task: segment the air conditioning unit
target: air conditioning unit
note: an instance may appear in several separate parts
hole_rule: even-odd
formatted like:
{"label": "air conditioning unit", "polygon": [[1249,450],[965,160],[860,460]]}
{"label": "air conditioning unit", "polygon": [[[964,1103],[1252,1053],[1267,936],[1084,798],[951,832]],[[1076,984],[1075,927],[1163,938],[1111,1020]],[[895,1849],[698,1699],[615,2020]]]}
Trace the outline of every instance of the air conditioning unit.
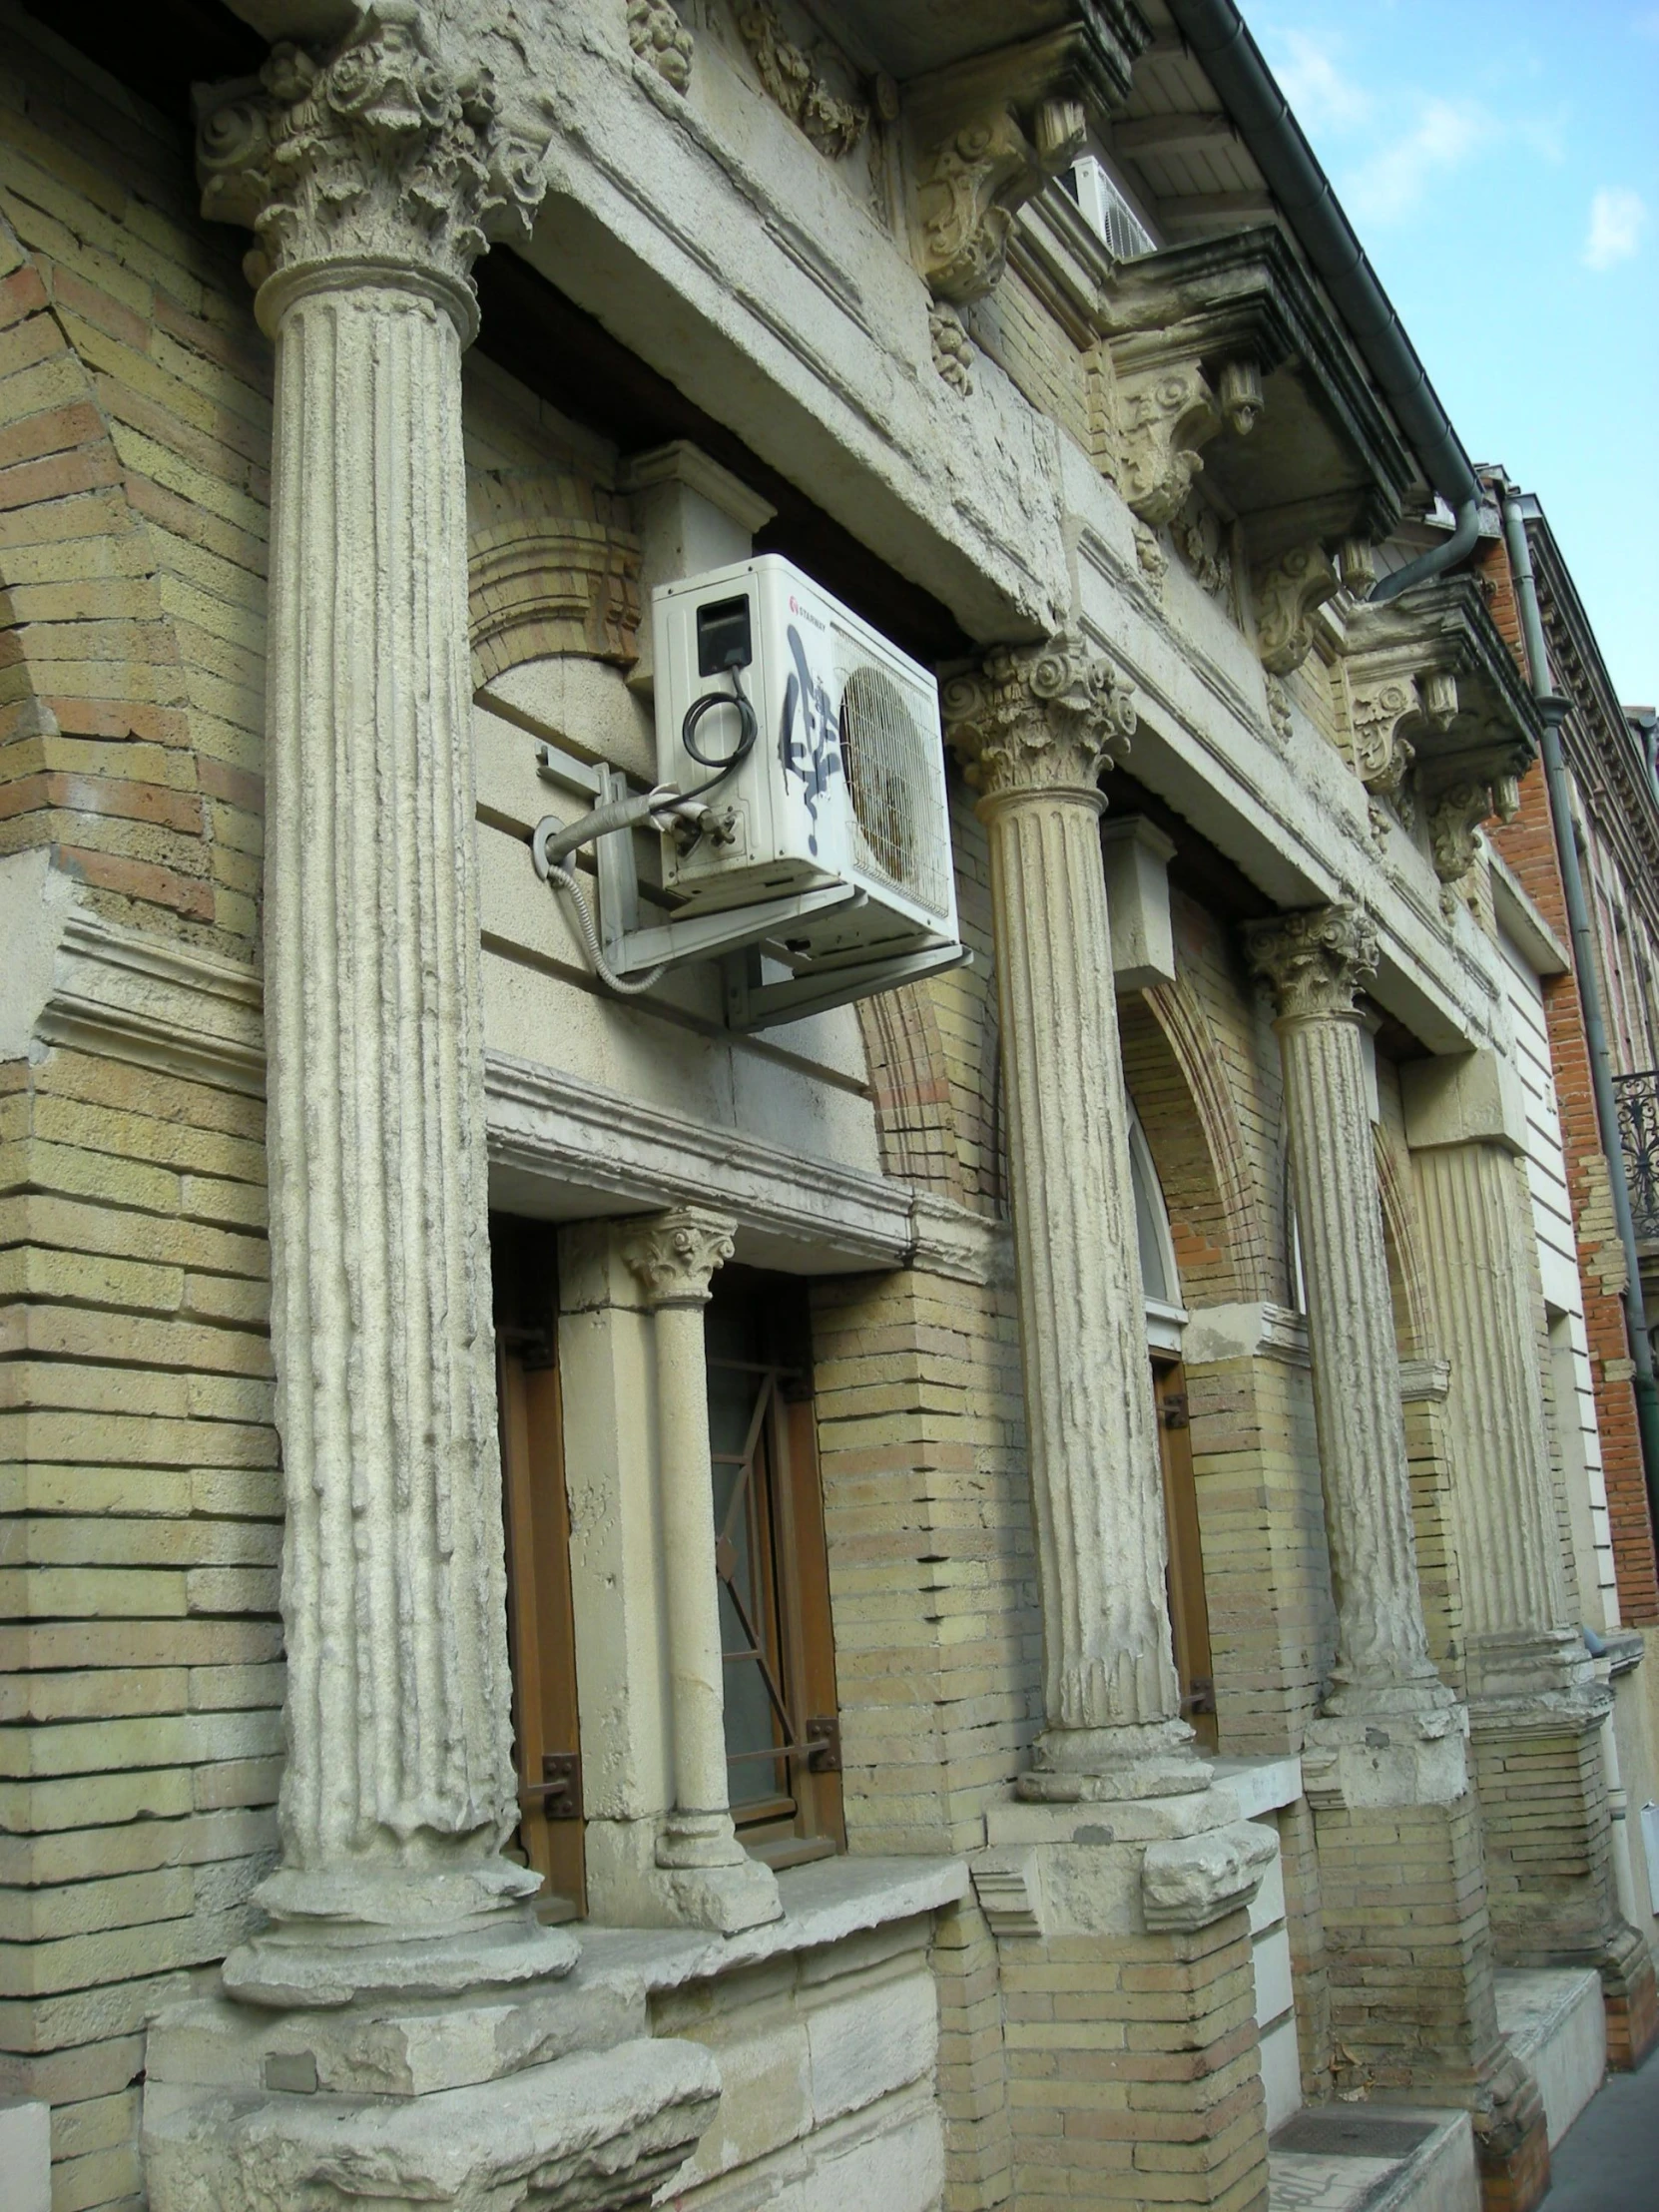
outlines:
{"label": "air conditioning unit", "polygon": [[688,918],[800,898],[802,908],[764,947],[798,973],[927,954],[929,969],[960,958],[936,682],[928,673],[779,555],[769,554],[658,588],[652,597],[659,783],[693,795],[742,747],[745,699],[758,725],[741,765],[710,789],[705,830],[671,830],[663,838],[662,879]]}

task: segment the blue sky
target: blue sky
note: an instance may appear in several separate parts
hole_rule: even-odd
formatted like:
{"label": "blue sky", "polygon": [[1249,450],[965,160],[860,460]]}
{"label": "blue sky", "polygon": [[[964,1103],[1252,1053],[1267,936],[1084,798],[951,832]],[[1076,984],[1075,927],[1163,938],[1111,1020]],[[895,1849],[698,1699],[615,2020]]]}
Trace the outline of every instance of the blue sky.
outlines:
{"label": "blue sky", "polygon": [[1639,0],[1368,0],[1364,7],[1323,0],[1244,0],[1245,13],[1418,350],[1472,460],[1499,462],[1542,501],[1624,700],[1659,701],[1659,4]]}

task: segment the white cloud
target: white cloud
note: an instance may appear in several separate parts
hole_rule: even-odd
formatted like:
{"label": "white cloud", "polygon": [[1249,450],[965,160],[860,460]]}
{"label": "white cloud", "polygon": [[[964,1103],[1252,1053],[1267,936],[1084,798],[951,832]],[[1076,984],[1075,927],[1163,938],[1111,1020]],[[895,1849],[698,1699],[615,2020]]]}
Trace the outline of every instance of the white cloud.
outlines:
{"label": "white cloud", "polygon": [[1364,120],[1371,112],[1371,96],[1341,72],[1333,51],[1302,30],[1288,30],[1284,35],[1284,54],[1276,65],[1276,77],[1292,110],[1304,124],[1352,125]]}
{"label": "white cloud", "polygon": [[1603,272],[1638,254],[1648,211],[1639,194],[1627,188],[1604,188],[1595,193],[1591,206],[1589,231],[1581,258],[1590,270]]}
{"label": "white cloud", "polygon": [[1426,195],[1437,175],[1454,170],[1500,134],[1491,116],[1477,105],[1434,98],[1421,100],[1416,122],[1404,136],[1378,153],[1351,174],[1345,196],[1354,214],[1377,224],[1396,222],[1411,212]]}

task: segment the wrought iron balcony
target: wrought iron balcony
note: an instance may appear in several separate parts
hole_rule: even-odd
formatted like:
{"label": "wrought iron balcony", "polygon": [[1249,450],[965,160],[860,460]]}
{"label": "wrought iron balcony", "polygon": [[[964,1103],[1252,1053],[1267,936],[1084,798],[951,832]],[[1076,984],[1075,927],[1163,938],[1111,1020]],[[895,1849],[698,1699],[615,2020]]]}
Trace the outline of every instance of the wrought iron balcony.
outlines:
{"label": "wrought iron balcony", "polygon": [[1614,1078],[1620,1126],[1637,1243],[1659,1242],[1659,1068]]}

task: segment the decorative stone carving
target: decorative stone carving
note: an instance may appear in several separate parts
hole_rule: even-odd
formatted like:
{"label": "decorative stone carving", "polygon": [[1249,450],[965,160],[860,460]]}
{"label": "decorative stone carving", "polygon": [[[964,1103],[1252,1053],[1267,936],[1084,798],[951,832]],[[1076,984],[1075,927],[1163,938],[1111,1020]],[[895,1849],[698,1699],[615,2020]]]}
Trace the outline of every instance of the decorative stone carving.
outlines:
{"label": "decorative stone carving", "polygon": [[1375,974],[1380,954],[1376,925],[1362,908],[1341,904],[1289,914],[1254,927],[1249,938],[1252,965],[1274,985],[1282,1018],[1292,1019],[1353,1013],[1357,994]]}
{"label": "decorative stone carving", "polygon": [[1172,522],[1184,506],[1203,461],[1199,448],[1222,428],[1222,418],[1213,393],[1196,364],[1165,368],[1148,376],[1125,379],[1119,393],[1120,416],[1123,424],[1120,487],[1129,506],[1142,521],[1156,528]]}
{"label": "decorative stone carving", "polygon": [[1254,359],[1242,358],[1226,361],[1221,369],[1216,398],[1223,419],[1236,438],[1248,436],[1259,419],[1265,405],[1262,375],[1258,364]]}
{"label": "decorative stone carving", "polygon": [[1495,813],[1492,783],[1483,779],[1465,778],[1442,789],[1435,797],[1428,813],[1430,850],[1435,872],[1443,884],[1452,885],[1464,878],[1473,866],[1480,849],[1479,827]]}
{"label": "decorative stone carving", "polygon": [[1039,102],[1030,138],[1007,100],[993,100],[977,114],[957,120],[924,152],[918,168],[923,274],[935,298],[961,304],[986,295],[1001,278],[1016,210],[1051,178],[1069,166],[1082,142],[1085,122],[1080,104],[1064,98]]}
{"label": "decorative stone carving", "polygon": [[1034,1799],[1114,1798],[1201,1788],[1206,1776],[1180,1713],[1167,1609],[1161,1479],[1143,1336],[1124,1087],[1113,997],[1110,922],[1098,833],[1100,765],[1135,724],[1129,687],[1074,635],[1041,647],[995,650],[979,670],[946,685],[942,705],[949,741],[966,760],[988,830],[1020,1318],[1044,1634],[1045,1730],[1020,1793]]}
{"label": "decorative stone carving", "polygon": [[641,546],[633,532],[607,520],[572,512],[568,479],[548,470],[476,471],[469,480],[469,594],[470,630],[476,677],[481,683],[528,659],[557,653],[577,653],[628,665],[635,659],[640,618]]}
{"label": "decorative stone carving", "polygon": [[978,1853],[969,1864],[976,1900],[994,1936],[1000,1940],[1012,1936],[1039,1936],[1043,1932],[1042,1860],[1039,1851],[1014,1849]]}
{"label": "decorative stone carving", "polygon": [[1296,1216],[1307,1286],[1316,1418],[1338,1620],[1338,1650],[1326,1712],[1340,1719],[1430,1711],[1452,1703],[1428,1656],[1418,1584],[1398,1371],[1356,993],[1376,970],[1380,944],[1371,918],[1354,906],[1338,905],[1251,925],[1246,937],[1253,967],[1276,989]]}
{"label": "decorative stone carving", "polygon": [[[246,264],[252,281],[326,261],[410,262],[458,287],[468,287],[470,267],[490,239],[527,237],[544,190],[544,160],[551,137],[552,102],[544,95],[521,96],[509,110],[497,71],[476,54],[444,50],[427,11],[410,0],[372,0],[340,45],[322,60],[290,41],[274,46],[254,91],[239,85],[199,92],[197,159],[205,217],[252,227],[259,243]],[[515,52],[505,32],[493,41],[509,70]]]}
{"label": "decorative stone carving", "polygon": [[940,376],[961,396],[967,396],[973,389],[972,370],[974,350],[959,316],[954,307],[943,300],[930,304],[928,320],[933,363]]}
{"label": "decorative stone carving", "polygon": [[1136,516],[1132,520],[1138,565],[1151,591],[1161,598],[1169,564],[1169,559],[1159,534]]}
{"label": "decorative stone carving", "polygon": [[714,1272],[733,1256],[736,1225],[730,1218],[691,1207],[674,1209],[624,1233],[621,1253],[645,1292],[654,1320],[660,1491],[664,1553],[674,1564],[666,1582],[675,1805],[663,1825],[656,1853],[678,1919],[730,1932],[779,1918],[782,1910],[775,1876],[738,1843],[730,1814],[724,1716],[724,1691],[703,1319]]}
{"label": "decorative stone carving", "polygon": [[738,12],[737,25],[754,60],[765,92],[823,154],[831,159],[842,159],[856,148],[869,122],[869,110],[860,103],[838,96],[815,67],[815,57],[785,37],[775,0],[752,0]]}
{"label": "decorative stone carving", "polygon": [[1404,819],[1406,778],[1416,750],[1402,732],[1404,727],[1420,720],[1422,708],[1414,685],[1407,681],[1387,681],[1375,690],[1351,695],[1351,722],[1356,770],[1372,800],[1391,803]]}
{"label": "decorative stone carving", "polygon": [[1292,732],[1292,719],[1289,698],[1284,686],[1276,676],[1268,675],[1265,680],[1265,693],[1270,731],[1280,750],[1288,748]]}
{"label": "decorative stone carving", "polygon": [[1232,598],[1233,562],[1218,518],[1205,507],[1201,499],[1193,498],[1175,526],[1176,541],[1189,568],[1202,589],[1224,603]]}
{"label": "decorative stone carving", "polygon": [[993,649],[977,672],[949,680],[940,702],[950,742],[966,762],[968,780],[989,799],[1012,792],[1075,789],[1093,792],[1103,766],[1114,753],[1126,751],[1136,725],[1132,687],[1076,634],[1062,634],[1043,646]]}
{"label": "decorative stone carving", "polygon": [[627,0],[627,24],[630,46],[637,57],[653,66],[671,87],[682,94],[688,90],[692,71],[694,48],[692,35],[668,0]]}
{"label": "decorative stone carving", "polygon": [[1259,653],[1264,667],[1281,678],[1301,666],[1314,645],[1316,611],[1339,590],[1339,577],[1323,546],[1316,542],[1292,548],[1257,575],[1257,613]]}

